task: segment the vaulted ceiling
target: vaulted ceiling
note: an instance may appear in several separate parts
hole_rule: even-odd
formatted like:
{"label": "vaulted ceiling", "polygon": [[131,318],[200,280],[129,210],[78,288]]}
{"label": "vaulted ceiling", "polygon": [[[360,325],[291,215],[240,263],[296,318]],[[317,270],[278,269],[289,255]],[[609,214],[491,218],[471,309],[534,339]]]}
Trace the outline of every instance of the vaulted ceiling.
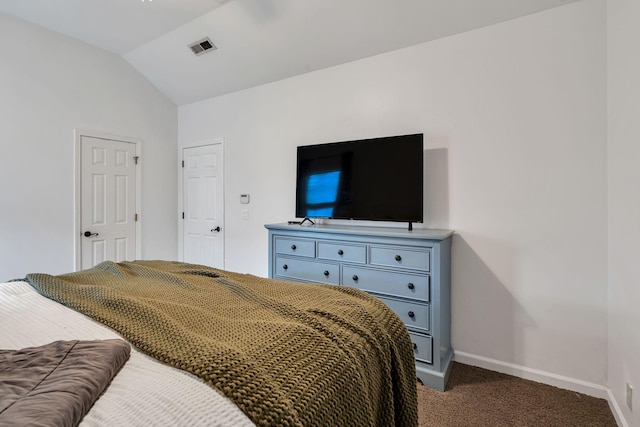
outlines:
{"label": "vaulted ceiling", "polygon": [[[508,20],[572,2],[577,0],[144,0],[0,0],[0,11],[121,55],[178,106],[308,72],[321,69]],[[208,36],[217,48],[197,57],[187,46]]]}

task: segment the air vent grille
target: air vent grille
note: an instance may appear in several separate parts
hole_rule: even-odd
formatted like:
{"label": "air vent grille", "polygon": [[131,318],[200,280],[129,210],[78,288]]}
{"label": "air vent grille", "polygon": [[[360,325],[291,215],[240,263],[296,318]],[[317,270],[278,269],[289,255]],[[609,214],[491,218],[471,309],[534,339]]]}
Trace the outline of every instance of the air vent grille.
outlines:
{"label": "air vent grille", "polygon": [[189,47],[196,56],[201,55],[209,51],[217,50],[217,48],[208,37],[200,40],[189,45]]}

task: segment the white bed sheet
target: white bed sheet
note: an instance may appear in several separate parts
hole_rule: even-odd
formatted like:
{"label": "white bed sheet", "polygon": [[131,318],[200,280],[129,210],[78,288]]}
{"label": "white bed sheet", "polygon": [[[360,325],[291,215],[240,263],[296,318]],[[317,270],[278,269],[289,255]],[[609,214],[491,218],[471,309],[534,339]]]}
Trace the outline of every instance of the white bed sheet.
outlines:
{"label": "white bed sheet", "polygon": [[[171,367],[143,354],[132,348],[131,357],[80,424],[84,427],[139,426],[250,426],[254,425],[238,407],[225,397],[193,375]],[[84,340],[122,338],[113,331],[81,314],[40,295],[26,282],[0,283],[0,349],[18,349],[46,344],[58,340]]]}

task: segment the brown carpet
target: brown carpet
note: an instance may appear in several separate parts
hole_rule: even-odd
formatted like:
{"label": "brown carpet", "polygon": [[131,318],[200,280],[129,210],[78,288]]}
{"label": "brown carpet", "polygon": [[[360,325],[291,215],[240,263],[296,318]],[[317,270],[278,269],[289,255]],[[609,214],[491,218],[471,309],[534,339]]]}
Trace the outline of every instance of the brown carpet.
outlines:
{"label": "brown carpet", "polygon": [[560,427],[575,426],[585,427],[592,426],[617,426],[606,400],[592,397],[582,394],[488,370],[458,363],[454,363],[445,393],[437,391],[418,385],[419,427],[453,427],[480,426],[484,427],[503,426],[556,426]]}

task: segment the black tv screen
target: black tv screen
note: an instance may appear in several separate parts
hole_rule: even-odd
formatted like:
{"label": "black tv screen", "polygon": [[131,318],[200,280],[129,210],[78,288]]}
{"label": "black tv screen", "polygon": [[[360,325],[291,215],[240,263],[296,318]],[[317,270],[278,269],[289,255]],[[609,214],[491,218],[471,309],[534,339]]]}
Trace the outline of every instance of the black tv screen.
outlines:
{"label": "black tv screen", "polygon": [[296,218],[323,218],[365,220],[416,222],[423,222],[423,134],[418,134],[302,146],[297,147]]}

